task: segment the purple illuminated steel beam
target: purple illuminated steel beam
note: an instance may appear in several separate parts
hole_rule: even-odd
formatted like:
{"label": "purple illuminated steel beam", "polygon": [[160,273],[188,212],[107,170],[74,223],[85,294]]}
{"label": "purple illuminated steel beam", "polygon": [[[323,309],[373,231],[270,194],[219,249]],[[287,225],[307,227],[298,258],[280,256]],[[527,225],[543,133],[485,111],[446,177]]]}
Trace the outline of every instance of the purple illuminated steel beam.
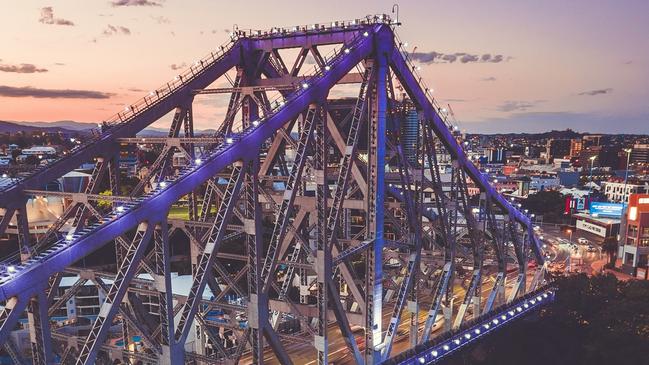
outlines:
{"label": "purple illuminated steel beam", "polygon": [[[113,239],[133,228],[141,221],[161,221],[169,206],[194,189],[237,160],[253,158],[256,149],[249,146],[259,146],[277,130],[308,107],[309,104],[320,98],[357,64],[372,52],[372,37],[368,36],[360,41],[347,53],[331,65],[331,69],[322,75],[311,86],[289,102],[280,110],[253,130],[244,133],[237,142],[227,146],[213,157],[194,168],[192,172],[181,177],[175,182],[158,193],[143,200],[139,205],[97,228],[90,233],[79,238],[76,242],[53,253],[41,262],[32,264],[19,271],[9,280],[0,283],[0,301],[4,301],[19,294],[30,296],[34,294],[35,284],[47,281],[51,275],[63,270],[82,258],[102,247]],[[374,32],[386,31],[387,27],[378,25],[374,28]]]}
{"label": "purple illuminated steel beam", "polygon": [[[413,100],[419,107],[423,111],[427,121],[432,124],[433,129],[435,133],[445,146],[453,158],[457,160],[460,165],[476,184],[480,186],[493,201],[510,214],[517,221],[528,229],[532,224],[529,218],[513,206],[489,184],[487,180],[473,164],[468,158],[459,144],[426,96],[411,71],[409,66],[403,58],[398,48],[395,47],[392,52],[391,65],[393,70]],[[529,236],[533,243],[533,250],[538,263],[542,264],[544,260],[541,248],[534,235]]]}

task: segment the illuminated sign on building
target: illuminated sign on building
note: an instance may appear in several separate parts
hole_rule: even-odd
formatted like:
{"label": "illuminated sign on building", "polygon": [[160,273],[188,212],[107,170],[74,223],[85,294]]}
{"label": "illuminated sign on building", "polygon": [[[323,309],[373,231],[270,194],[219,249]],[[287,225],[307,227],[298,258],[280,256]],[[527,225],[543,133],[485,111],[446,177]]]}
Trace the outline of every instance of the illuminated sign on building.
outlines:
{"label": "illuminated sign on building", "polygon": [[603,227],[587,222],[583,220],[577,220],[576,223],[576,228],[579,229],[589,232],[602,237],[606,237],[607,233],[607,228]]}
{"label": "illuminated sign on building", "polygon": [[594,202],[590,202],[590,214],[595,217],[614,217],[618,218],[622,216],[623,209],[625,204],[617,203]]}

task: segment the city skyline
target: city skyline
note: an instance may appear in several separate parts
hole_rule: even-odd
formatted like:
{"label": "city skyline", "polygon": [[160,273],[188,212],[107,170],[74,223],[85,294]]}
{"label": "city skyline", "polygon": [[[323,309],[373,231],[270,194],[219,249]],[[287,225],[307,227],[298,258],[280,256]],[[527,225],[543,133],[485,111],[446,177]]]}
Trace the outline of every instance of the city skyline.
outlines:
{"label": "city skyline", "polygon": [[[567,4],[557,1],[538,3],[532,1],[487,3],[477,1],[422,3],[402,0],[399,4],[400,35],[420,65],[423,78],[432,86],[439,101],[451,104],[462,129],[468,132],[536,132],[569,128],[582,132],[627,133],[649,133],[649,89],[648,23],[643,21],[649,4],[639,1],[577,1]],[[173,77],[194,61],[227,40],[234,23],[243,29],[254,26],[260,29],[359,17],[372,13],[390,13],[392,2],[360,3],[349,4],[341,1],[307,4],[290,1],[255,4],[259,11],[251,15],[248,3],[233,3],[225,13],[218,3],[206,2],[187,4],[171,1],[137,0],[116,0],[91,3],[55,1],[27,1],[12,5],[0,15],[4,30],[0,36],[5,48],[0,57],[0,120],[19,121],[65,121],[96,122],[106,118]],[[214,128],[217,117],[226,109],[222,102],[205,101],[196,111],[196,127],[200,129]]]}

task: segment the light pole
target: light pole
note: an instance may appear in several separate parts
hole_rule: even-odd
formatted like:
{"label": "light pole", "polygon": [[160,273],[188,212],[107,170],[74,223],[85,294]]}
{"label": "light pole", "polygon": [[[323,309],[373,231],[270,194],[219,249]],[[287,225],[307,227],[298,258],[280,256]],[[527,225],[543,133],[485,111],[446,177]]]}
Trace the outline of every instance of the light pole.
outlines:
{"label": "light pole", "polygon": [[399,4],[394,4],[392,8],[392,13],[395,14],[395,8],[396,10],[396,25],[399,26],[402,24],[399,21]]}
{"label": "light pole", "polygon": [[571,246],[572,244],[572,235],[573,231],[570,229],[568,229],[567,232],[569,235],[569,242]]}
{"label": "light pole", "polygon": [[591,199],[592,187],[592,173],[594,161],[597,157],[597,155],[595,155],[590,157],[589,158],[589,159],[591,163],[589,175],[589,183],[590,181],[589,188],[589,199]]}
{"label": "light pole", "polygon": [[622,193],[622,197],[623,209],[624,209],[628,200],[626,192],[627,187],[628,173],[630,159],[630,155],[632,151],[632,149],[628,148],[630,149],[624,149],[624,150],[627,154],[627,158],[625,172],[624,185]]}

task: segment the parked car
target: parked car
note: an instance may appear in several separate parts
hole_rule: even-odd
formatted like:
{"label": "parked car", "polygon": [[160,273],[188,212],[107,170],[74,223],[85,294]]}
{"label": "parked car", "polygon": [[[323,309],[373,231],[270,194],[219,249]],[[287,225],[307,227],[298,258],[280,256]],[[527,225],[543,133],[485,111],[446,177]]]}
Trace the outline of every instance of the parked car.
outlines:
{"label": "parked car", "polygon": [[589,241],[585,238],[581,237],[577,239],[577,242],[580,244],[585,245],[589,243]]}

